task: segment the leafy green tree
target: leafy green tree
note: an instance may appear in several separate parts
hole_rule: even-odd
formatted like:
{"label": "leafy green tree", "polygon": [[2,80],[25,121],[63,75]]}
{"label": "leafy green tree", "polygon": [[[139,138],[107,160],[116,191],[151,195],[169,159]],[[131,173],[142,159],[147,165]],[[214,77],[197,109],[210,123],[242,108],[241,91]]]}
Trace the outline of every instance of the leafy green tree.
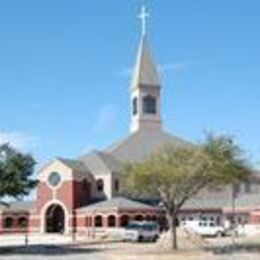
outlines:
{"label": "leafy green tree", "polygon": [[165,147],[160,151],[152,155],[146,160],[139,163],[126,165],[125,192],[129,195],[136,197],[143,197],[152,196],[159,199],[163,205],[166,212],[168,223],[172,236],[172,249],[177,249],[177,234],[176,230],[177,216],[179,211],[186,201],[196,195],[205,188],[216,188],[242,181],[247,178],[251,172],[240,148],[235,144],[231,138],[224,136],[215,137],[211,135],[199,146],[187,145],[180,147],[169,145]]}
{"label": "leafy green tree", "polygon": [[31,189],[35,188],[37,181],[31,178],[34,170],[35,162],[31,155],[21,153],[7,144],[2,144],[4,145],[0,145],[0,203],[5,204],[3,199],[7,197],[20,198],[25,195],[28,195]]}

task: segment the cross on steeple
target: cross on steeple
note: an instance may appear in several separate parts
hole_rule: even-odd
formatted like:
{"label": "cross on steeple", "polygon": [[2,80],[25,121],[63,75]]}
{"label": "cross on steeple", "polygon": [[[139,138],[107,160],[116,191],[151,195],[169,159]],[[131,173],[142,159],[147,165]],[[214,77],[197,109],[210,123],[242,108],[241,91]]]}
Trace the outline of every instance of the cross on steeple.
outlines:
{"label": "cross on steeple", "polygon": [[146,19],[150,16],[148,12],[146,10],[145,6],[142,6],[141,11],[141,12],[138,17],[141,21],[142,25],[142,35],[145,36],[146,34]]}

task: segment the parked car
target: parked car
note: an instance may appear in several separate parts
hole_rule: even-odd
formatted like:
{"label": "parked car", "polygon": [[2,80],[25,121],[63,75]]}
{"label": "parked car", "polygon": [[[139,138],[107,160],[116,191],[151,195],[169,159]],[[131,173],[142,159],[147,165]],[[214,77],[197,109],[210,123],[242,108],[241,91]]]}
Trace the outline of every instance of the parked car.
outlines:
{"label": "parked car", "polygon": [[218,225],[214,222],[206,221],[190,221],[185,223],[185,228],[188,230],[190,230],[202,236],[216,236],[220,237],[225,235],[225,231],[224,227]]}
{"label": "parked car", "polygon": [[154,242],[158,239],[159,235],[159,226],[156,222],[150,221],[133,221],[135,222],[130,222],[126,227],[123,235],[123,239],[126,241],[138,242],[147,241]]}

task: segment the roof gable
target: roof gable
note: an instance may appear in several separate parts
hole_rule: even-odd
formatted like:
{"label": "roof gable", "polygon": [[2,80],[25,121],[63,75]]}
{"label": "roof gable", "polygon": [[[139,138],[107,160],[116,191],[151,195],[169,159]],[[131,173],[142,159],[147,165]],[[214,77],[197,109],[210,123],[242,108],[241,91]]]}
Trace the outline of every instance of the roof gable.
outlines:
{"label": "roof gable", "polygon": [[91,172],[93,175],[98,174],[116,172],[120,172],[121,170],[121,163],[112,155],[107,153],[94,150],[86,155],[79,158],[79,160],[85,164]]}
{"label": "roof gable", "polygon": [[87,172],[89,171],[85,164],[82,162],[78,160],[67,159],[63,158],[57,158],[57,160],[61,162],[67,166],[68,167],[75,171],[82,172]]}

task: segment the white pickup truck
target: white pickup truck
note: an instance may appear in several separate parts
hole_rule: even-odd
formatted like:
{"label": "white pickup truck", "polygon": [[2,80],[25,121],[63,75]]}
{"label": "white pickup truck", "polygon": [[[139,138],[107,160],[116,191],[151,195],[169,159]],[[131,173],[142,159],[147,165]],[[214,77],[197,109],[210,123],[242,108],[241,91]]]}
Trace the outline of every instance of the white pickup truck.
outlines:
{"label": "white pickup truck", "polygon": [[220,237],[225,235],[225,229],[221,226],[218,225],[213,222],[207,221],[201,221],[197,220],[199,221],[189,221],[185,223],[185,227],[189,232],[189,230],[202,236],[216,236]]}
{"label": "white pickup truck", "polygon": [[148,221],[133,221],[135,222],[130,222],[128,226],[126,226],[124,231],[123,234],[123,240],[128,241],[136,242],[149,241],[154,242],[158,239],[159,235],[159,227],[157,223],[156,222]]}

